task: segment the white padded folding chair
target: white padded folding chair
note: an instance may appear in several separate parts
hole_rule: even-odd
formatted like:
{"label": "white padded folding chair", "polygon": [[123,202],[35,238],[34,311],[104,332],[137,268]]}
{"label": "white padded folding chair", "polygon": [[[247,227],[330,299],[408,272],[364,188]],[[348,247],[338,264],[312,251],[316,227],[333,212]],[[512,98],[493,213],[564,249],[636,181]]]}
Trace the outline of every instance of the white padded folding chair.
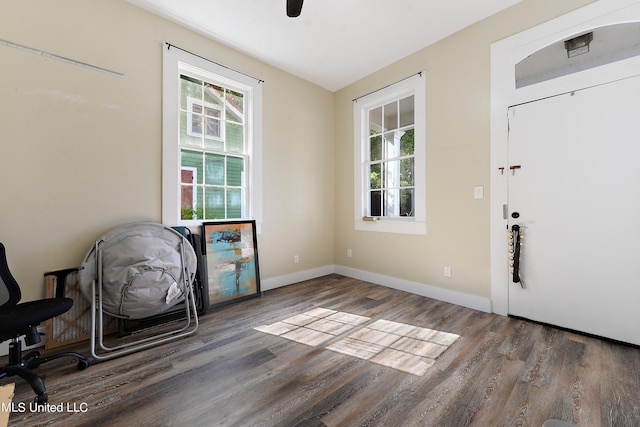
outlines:
{"label": "white padded folding chair", "polygon": [[[172,341],[192,334],[199,328],[193,284],[197,268],[197,257],[191,245],[177,230],[154,222],[138,222],[121,226],[108,232],[98,239],[87,254],[82,265],[84,269],[78,273],[79,286],[83,294],[91,303],[91,354],[97,361],[111,359]],[[144,319],[177,310],[181,305],[184,310],[184,316],[168,328],[155,328],[158,332],[148,331],[124,342],[105,344],[105,315],[121,319],[135,320]]]}

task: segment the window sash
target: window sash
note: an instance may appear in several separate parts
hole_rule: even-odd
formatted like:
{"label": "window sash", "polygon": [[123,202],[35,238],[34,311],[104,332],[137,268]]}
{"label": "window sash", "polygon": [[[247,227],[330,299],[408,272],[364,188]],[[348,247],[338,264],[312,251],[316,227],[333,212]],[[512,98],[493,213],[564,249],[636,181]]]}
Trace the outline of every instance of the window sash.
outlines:
{"label": "window sash", "polygon": [[368,193],[365,216],[378,217],[413,217],[415,213],[415,208],[413,204],[415,190],[414,173],[415,144],[414,137],[414,123],[415,97],[403,95],[391,100],[386,100],[379,105],[374,105],[365,112],[366,122],[365,128],[369,130],[367,145],[367,154],[368,158],[363,167],[365,188],[363,192]]}
{"label": "window sash", "polygon": [[[230,91],[212,75],[206,79],[187,73],[180,73],[180,125],[181,133],[179,141],[181,176],[183,168],[196,169],[197,182],[181,184],[180,220],[198,220],[239,219],[244,216],[247,203],[246,194],[245,164],[247,163],[245,151],[244,115],[235,108],[236,122],[229,124],[230,132],[223,132],[226,117],[234,114],[227,114],[228,105],[233,103],[226,97]],[[242,104],[247,94],[234,90],[236,101]],[[208,123],[214,123],[213,127],[209,133]],[[208,138],[216,140],[213,144],[207,142]],[[242,156],[228,156],[236,152]]]}
{"label": "window sash", "polygon": [[181,182],[181,220],[189,220],[237,219],[244,217],[246,188],[246,167],[248,160],[246,156],[239,156],[195,150],[191,148],[181,148],[181,176],[185,176],[184,171],[192,171],[193,182]]}

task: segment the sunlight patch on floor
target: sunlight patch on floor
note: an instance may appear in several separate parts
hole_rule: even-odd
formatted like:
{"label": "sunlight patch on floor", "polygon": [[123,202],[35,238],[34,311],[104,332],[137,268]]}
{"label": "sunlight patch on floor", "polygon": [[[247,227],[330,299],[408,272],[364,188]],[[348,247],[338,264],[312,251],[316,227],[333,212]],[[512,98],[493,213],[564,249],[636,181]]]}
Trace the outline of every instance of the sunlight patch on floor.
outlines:
{"label": "sunlight patch on floor", "polygon": [[373,321],[368,317],[322,308],[317,308],[268,325],[257,326],[255,330],[289,339],[309,346],[320,346],[336,338],[341,338],[325,347],[326,349],[369,361],[418,376],[424,375],[442,353],[460,337],[455,334],[382,319]]}

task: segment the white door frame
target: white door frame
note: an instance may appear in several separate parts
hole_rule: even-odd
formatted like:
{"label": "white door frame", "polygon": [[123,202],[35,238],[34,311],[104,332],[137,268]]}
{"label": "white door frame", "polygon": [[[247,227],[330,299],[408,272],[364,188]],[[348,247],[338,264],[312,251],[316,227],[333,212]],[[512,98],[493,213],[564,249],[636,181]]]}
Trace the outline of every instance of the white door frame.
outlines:
{"label": "white door frame", "polygon": [[578,89],[632,75],[637,65],[640,70],[640,56],[620,63],[614,63],[553,80],[517,89],[515,85],[515,65],[527,56],[548,45],[586,31],[603,26],[640,21],[640,0],[601,0],[533,28],[493,44],[491,48],[491,137],[490,188],[491,192],[490,207],[491,296],[492,312],[503,315],[508,315],[508,289],[509,285],[507,255],[507,221],[503,214],[503,205],[507,204],[508,144],[508,119],[507,114],[509,106],[540,99],[546,96]]}

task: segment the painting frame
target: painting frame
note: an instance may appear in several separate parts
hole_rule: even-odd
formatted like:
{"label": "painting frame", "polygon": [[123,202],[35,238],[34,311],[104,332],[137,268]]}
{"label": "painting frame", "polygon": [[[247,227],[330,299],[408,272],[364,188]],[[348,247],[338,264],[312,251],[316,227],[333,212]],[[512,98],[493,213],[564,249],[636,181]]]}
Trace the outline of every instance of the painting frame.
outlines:
{"label": "painting frame", "polygon": [[208,281],[209,310],[215,308],[261,296],[257,241],[256,220],[234,220],[228,221],[202,222],[202,246],[206,261],[206,274]]}

